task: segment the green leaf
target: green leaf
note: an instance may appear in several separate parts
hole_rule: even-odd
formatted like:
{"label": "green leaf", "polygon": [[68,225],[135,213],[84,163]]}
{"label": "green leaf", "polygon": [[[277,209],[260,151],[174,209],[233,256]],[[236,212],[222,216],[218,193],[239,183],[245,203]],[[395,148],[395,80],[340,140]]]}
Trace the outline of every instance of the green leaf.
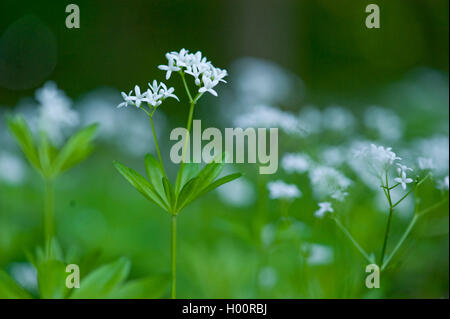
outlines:
{"label": "green leaf", "polygon": [[32,299],[31,295],[18,285],[7,273],[2,270],[0,270],[0,299]]}
{"label": "green leaf", "polygon": [[116,168],[123,177],[134,187],[143,195],[150,201],[156,204],[165,210],[169,212],[169,208],[164,201],[158,194],[151,184],[141,175],[137,172],[132,169],[125,166],[117,161],[112,162]]}
{"label": "green leaf", "polygon": [[197,176],[201,168],[199,163],[184,163],[182,168],[179,169],[176,180],[175,187],[175,192],[177,196],[179,195],[181,190],[188,181]]}
{"label": "green leaf", "polygon": [[232,181],[242,176],[242,173],[235,173],[223,177],[216,180],[202,190],[198,196],[199,197],[204,195],[210,191],[214,190],[214,189],[219,187],[222,185]]}
{"label": "green leaf", "polygon": [[166,198],[169,204],[170,209],[171,211],[169,212],[173,213],[173,209],[175,208],[176,200],[174,190],[170,182],[166,177],[162,177],[162,181]]}
{"label": "green leaf", "polygon": [[123,257],[112,263],[102,266],[95,270],[84,278],[81,279],[80,288],[75,289],[69,298],[73,299],[83,299],[94,298],[98,299],[103,298],[107,298],[109,294],[122,284],[128,276],[130,269],[130,261],[126,258]]}
{"label": "green leaf", "polygon": [[40,297],[44,299],[59,299],[64,298],[67,292],[66,283],[66,279],[67,275],[65,271],[66,266],[63,262],[56,260],[47,260],[40,263],[37,269],[38,273],[38,282]]}
{"label": "green leaf", "polygon": [[93,148],[91,142],[98,128],[98,124],[92,124],[82,129],[72,136],[62,148],[55,160],[52,169],[52,174],[55,175],[60,173],[74,166],[84,160],[91,152]]}
{"label": "green leaf", "polygon": [[177,204],[175,212],[177,213],[179,212],[190,203],[194,200],[195,200],[195,193],[198,183],[199,179],[200,178],[196,177],[187,182],[182,189],[177,199]]}
{"label": "green leaf", "polygon": [[113,291],[108,297],[114,299],[152,299],[161,298],[166,292],[170,281],[168,275],[163,275],[161,276],[153,276],[139,279],[126,283],[122,286]]}
{"label": "green leaf", "polygon": [[[165,200],[165,192],[164,187],[162,182],[162,178],[165,176],[164,171],[162,167],[160,162],[152,155],[148,153],[145,158],[146,171],[148,176],[149,180],[153,187],[163,200],[164,198]],[[167,200],[165,203],[169,206]]]}
{"label": "green leaf", "polygon": [[51,177],[51,166],[54,159],[57,155],[58,152],[51,144],[46,133],[44,132],[40,132],[39,137],[38,153],[41,165],[43,175],[47,177]]}
{"label": "green leaf", "polygon": [[15,116],[8,117],[7,122],[9,129],[16,139],[21,149],[32,166],[36,168],[39,171],[41,171],[41,166],[38,153],[28,126],[25,121],[19,114]]}

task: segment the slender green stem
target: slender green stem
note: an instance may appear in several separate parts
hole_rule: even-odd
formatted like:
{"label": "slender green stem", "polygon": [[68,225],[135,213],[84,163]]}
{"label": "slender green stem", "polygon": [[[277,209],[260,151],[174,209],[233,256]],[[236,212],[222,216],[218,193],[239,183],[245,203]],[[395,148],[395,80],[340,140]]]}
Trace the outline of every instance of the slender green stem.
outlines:
{"label": "slender green stem", "polygon": [[408,226],[406,230],[393,250],[386,260],[382,265],[381,270],[384,270],[387,266],[392,258],[393,258],[408,236],[416,223],[419,217],[420,216],[416,214],[411,221]]}
{"label": "slender green stem", "polygon": [[338,219],[339,218],[333,218],[337,225],[346,236],[352,243],[355,247],[369,263],[373,263],[372,262],[369,256],[366,252],[358,243],[353,237],[347,229]]}
{"label": "slender green stem", "polygon": [[184,87],[188,96],[190,103],[194,102],[193,101],[192,96],[188,87],[187,83],[185,79],[185,76],[183,71],[178,72],[180,73]]}
{"label": "slender green stem", "polygon": [[54,214],[53,191],[53,181],[50,179],[45,179],[45,193],[44,216],[44,225],[45,247],[49,247],[51,241],[54,235]]}
{"label": "slender green stem", "polygon": [[171,215],[171,264],[172,280],[171,293],[171,297],[172,299],[176,299],[176,214]]}
{"label": "slender green stem", "polygon": [[156,135],[156,131],[155,131],[153,119],[151,115],[149,115],[150,120],[152,129],[153,136],[155,143],[156,148],[158,157],[162,168],[163,168],[164,174],[165,174],[164,164],[163,163],[160,151],[159,146]]}
{"label": "slender green stem", "polygon": [[382,265],[384,260],[384,257],[386,250],[389,237],[390,230],[393,212],[393,207],[390,192],[388,181],[388,174],[386,171],[386,192],[385,192],[389,205],[389,214],[383,244],[379,264]]}

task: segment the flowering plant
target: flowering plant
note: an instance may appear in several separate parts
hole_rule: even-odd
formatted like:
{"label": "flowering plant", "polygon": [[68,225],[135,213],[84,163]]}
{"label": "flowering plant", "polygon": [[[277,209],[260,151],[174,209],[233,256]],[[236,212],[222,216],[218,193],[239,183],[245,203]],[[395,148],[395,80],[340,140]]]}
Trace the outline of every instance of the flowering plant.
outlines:
{"label": "flowering plant", "polygon": [[[145,112],[150,119],[152,131],[157,153],[158,160],[151,154],[146,155],[145,162],[148,180],[134,170],[116,161],[113,164],[124,178],[152,203],[156,204],[171,215],[171,262],[172,282],[171,297],[176,298],[176,218],[179,213],[195,200],[212,190],[241,176],[240,173],[231,174],[217,179],[223,168],[223,156],[201,168],[198,164],[190,163],[185,163],[186,149],[189,138],[186,138],[182,154],[182,159],[174,186],[168,179],[164,166],[154,126],[153,115],[163,101],[170,97],[180,101],[174,93],[174,88],[169,88],[163,83],[159,83],[155,80],[148,84],[148,89],[143,93],[136,84],[134,91],[127,93],[122,92],[123,102],[118,105],[119,108],[133,105]],[[166,71],[166,80],[170,79],[172,73],[178,73],[182,80],[190,105],[186,127],[189,136],[193,118],[194,107],[200,98],[207,92],[215,96],[218,94],[214,89],[219,82],[225,82],[224,78],[228,71],[214,67],[200,52],[190,53],[184,49],[178,52],[171,52],[166,54],[168,65],[159,65],[159,69]],[[197,88],[197,93],[193,96],[186,80],[186,74],[194,77],[194,83]]]}

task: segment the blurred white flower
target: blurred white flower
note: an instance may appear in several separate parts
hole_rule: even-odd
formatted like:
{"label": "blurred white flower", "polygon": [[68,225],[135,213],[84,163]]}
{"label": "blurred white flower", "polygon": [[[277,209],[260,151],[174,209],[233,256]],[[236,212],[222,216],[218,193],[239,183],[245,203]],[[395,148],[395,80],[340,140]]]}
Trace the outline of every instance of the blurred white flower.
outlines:
{"label": "blurred white flower", "polygon": [[220,198],[225,204],[239,207],[243,207],[252,205],[255,201],[256,197],[255,190],[251,182],[250,182],[242,177],[229,183],[223,185],[216,190]]}
{"label": "blurred white flower", "polygon": [[54,82],[46,82],[44,86],[36,91],[35,96],[40,105],[39,114],[39,129],[47,133],[48,136],[53,143],[58,146],[62,144],[63,140],[68,136],[73,128],[79,124],[79,117],[77,112],[71,109],[72,102],[65,94],[62,90],[59,90]]}
{"label": "blurred white flower", "polygon": [[338,201],[343,202],[348,195],[349,195],[348,192],[346,192],[340,189],[336,190],[330,197]]}
{"label": "blurred white flower", "polygon": [[268,182],[267,187],[269,191],[269,197],[272,199],[294,199],[300,197],[301,197],[302,193],[301,192],[295,184],[288,184],[280,180]]}
{"label": "blurred white flower", "polygon": [[367,165],[368,170],[374,175],[378,177],[381,177],[391,168],[395,161],[402,159],[394,153],[390,147],[386,148],[382,146],[377,146],[374,144],[372,144],[368,147],[364,147],[361,149],[354,151],[355,159],[364,161]]}
{"label": "blurred white flower", "polygon": [[303,129],[300,125],[297,119],[292,113],[283,111],[273,107],[265,105],[256,105],[247,112],[239,115],[234,119],[234,126],[245,128],[251,127],[256,128],[274,128],[278,127],[286,133],[300,136],[304,136],[305,131]]}
{"label": "blurred white flower", "polygon": [[405,190],[408,184],[413,182],[413,179],[407,177],[406,172],[404,171],[402,171],[400,176],[395,178],[394,181],[401,184],[402,188]]}
{"label": "blurred white flower", "polygon": [[347,150],[343,147],[335,146],[331,146],[323,149],[321,153],[321,161],[325,164],[327,165],[336,167],[342,165],[346,160],[346,154]]}
{"label": "blurred white flower", "polygon": [[328,246],[320,244],[312,243],[304,243],[302,248],[307,256],[306,259],[307,264],[311,266],[317,266],[331,264],[334,260],[334,252],[332,248]]}
{"label": "blurred white flower", "polygon": [[417,141],[414,141],[414,145],[416,145],[417,151],[422,157],[431,158],[433,161],[434,168],[433,169],[437,176],[442,176],[448,175],[449,169],[449,137],[442,135],[437,135],[426,139],[422,139]]}
{"label": "blurred white flower", "polygon": [[30,263],[26,262],[14,262],[9,265],[10,269],[11,277],[22,287],[26,290],[35,293],[38,291],[38,277],[36,268]]}
{"label": "blurred white flower", "polygon": [[318,198],[325,198],[334,194],[339,190],[344,191],[352,184],[351,180],[334,168],[326,166],[317,166],[312,168],[309,172],[309,176],[313,191],[314,195]]}
{"label": "blurred white flower", "polygon": [[276,271],[274,268],[267,266],[268,267],[264,267],[259,271],[258,278],[259,285],[263,287],[268,289],[273,288],[276,284],[278,280],[278,276]]}
{"label": "blurred white flower", "polygon": [[399,175],[402,175],[404,173],[406,174],[407,171],[411,171],[412,173],[413,169],[408,167],[407,166],[400,163],[397,163],[397,171]]}
{"label": "blurred white flower", "polygon": [[421,170],[430,170],[434,169],[433,159],[431,158],[420,157],[416,160],[418,161],[418,165]]}
{"label": "blurred white flower", "polygon": [[283,156],[281,165],[286,172],[291,173],[302,173],[306,172],[309,168],[310,164],[310,159],[307,155],[299,153],[287,153]]}
{"label": "blurred white flower", "polygon": [[317,205],[319,205],[319,209],[314,212],[314,216],[318,218],[322,218],[324,217],[326,213],[333,213],[334,211],[330,202],[322,202]]}
{"label": "blurred white flower", "polygon": [[377,135],[383,140],[392,141],[396,141],[400,139],[403,135],[403,124],[400,117],[396,113],[391,110],[383,108],[376,106],[371,106],[365,111],[364,116],[364,122],[367,127],[376,131]]}
{"label": "blurred white flower", "polygon": [[325,109],[322,114],[323,114],[322,124],[323,128],[331,131],[338,132],[345,134],[349,134],[354,130],[356,121],[354,116],[352,112],[340,106],[330,106]]}
{"label": "blurred white flower", "polygon": [[438,180],[437,188],[442,190],[445,191],[445,190],[448,191],[449,189],[449,176],[445,176],[443,180],[439,181]]}
{"label": "blurred white flower", "polygon": [[282,103],[291,104],[299,101],[303,96],[304,89],[301,79],[287,70],[272,62],[262,59],[250,57],[245,57],[234,62],[232,66],[233,84],[237,89],[236,96],[243,100],[243,105],[270,104],[278,105]]}
{"label": "blurred white flower", "polygon": [[26,166],[21,157],[17,156],[5,151],[0,151],[0,180],[2,180],[9,184],[18,185],[22,184],[25,178],[26,174]]}

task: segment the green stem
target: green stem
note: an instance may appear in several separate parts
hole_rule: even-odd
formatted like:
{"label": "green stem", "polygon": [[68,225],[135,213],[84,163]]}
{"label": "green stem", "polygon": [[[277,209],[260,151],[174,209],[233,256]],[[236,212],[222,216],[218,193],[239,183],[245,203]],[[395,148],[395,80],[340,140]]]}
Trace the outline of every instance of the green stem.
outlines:
{"label": "green stem", "polygon": [[388,183],[388,175],[386,172],[386,188],[387,188],[386,192],[386,196],[388,200],[389,206],[389,215],[384,238],[381,254],[380,259],[380,263],[378,264],[382,265],[384,260],[384,256],[386,251],[388,241],[392,218],[393,212],[393,207],[391,198],[390,193],[390,191]]}
{"label": "green stem", "polygon": [[159,146],[156,135],[156,131],[155,131],[153,119],[151,115],[149,115],[149,116],[151,123],[152,130],[153,136],[155,143],[156,148],[158,157],[162,168],[163,168],[164,173],[165,175],[165,171],[161,155],[160,151]]}
{"label": "green stem", "polygon": [[343,224],[336,218],[333,218],[337,225],[347,237],[353,244],[356,248],[369,263],[373,263],[372,262],[369,256],[366,252],[358,243],[353,237]]}
{"label": "green stem", "polygon": [[176,299],[176,216],[174,213],[171,217],[171,264],[172,280],[171,293],[171,297],[172,299]]}
{"label": "green stem", "polygon": [[49,247],[51,241],[54,235],[54,214],[53,191],[53,181],[50,179],[45,179],[45,193],[44,216],[44,225],[45,247]]}
{"label": "green stem", "polygon": [[397,244],[390,255],[388,257],[384,263],[382,265],[381,270],[383,270],[386,268],[390,261],[394,256],[402,245],[410,233],[417,221],[420,216],[420,215],[415,214],[413,218],[409,224],[406,230]]}

